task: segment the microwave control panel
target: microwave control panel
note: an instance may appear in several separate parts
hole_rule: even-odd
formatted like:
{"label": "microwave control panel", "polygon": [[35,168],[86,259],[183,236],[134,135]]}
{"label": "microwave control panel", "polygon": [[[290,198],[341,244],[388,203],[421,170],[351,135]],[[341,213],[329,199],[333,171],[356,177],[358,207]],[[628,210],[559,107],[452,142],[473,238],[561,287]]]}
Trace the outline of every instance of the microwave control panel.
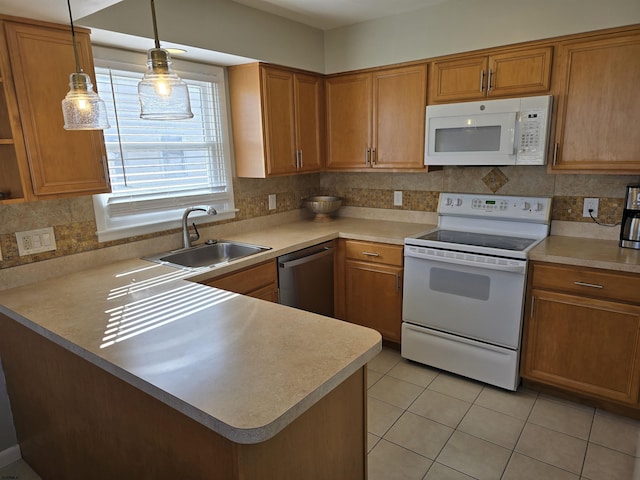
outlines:
{"label": "microwave control panel", "polygon": [[546,157],[547,139],[549,132],[549,113],[551,109],[550,100],[549,96],[547,101],[548,105],[546,107],[536,106],[526,107],[527,100],[525,96],[522,100],[521,112],[519,112],[518,127],[518,147],[516,164],[524,165],[531,164],[537,165],[546,163]]}

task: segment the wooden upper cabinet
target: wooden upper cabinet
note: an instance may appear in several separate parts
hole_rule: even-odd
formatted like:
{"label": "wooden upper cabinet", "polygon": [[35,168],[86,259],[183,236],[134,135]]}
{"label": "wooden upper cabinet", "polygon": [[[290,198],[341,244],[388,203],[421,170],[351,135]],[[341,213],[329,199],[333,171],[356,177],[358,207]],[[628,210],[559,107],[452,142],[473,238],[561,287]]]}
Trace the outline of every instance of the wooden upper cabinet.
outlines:
{"label": "wooden upper cabinet", "polygon": [[433,61],[431,69],[430,103],[462,101],[496,97],[523,96],[549,92],[551,79],[552,47],[546,47],[519,49],[474,56],[456,57]]}
{"label": "wooden upper cabinet", "polygon": [[358,73],[328,78],[325,83],[326,100],[327,138],[327,170],[339,170],[369,167],[369,159],[371,136],[372,97],[372,77],[370,73]]}
{"label": "wooden upper cabinet", "polygon": [[272,175],[286,174],[296,170],[295,153],[295,130],[294,105],[293,74],[287,71],[264,68],[262,74],[264,117],[264,131],[266,146],[267,174]]}
{"label": "wooden upper cabinet", "polygon": [[229,68],[232,125],[237,174],[241,177],[261,178],[307,172],[319,171],[322,167],[322,109],[323,87],[321,76],[254,63]]}
{"label": "wooden upper cabinet", "polygon": [[[63,127],[64,123],[61,106],[61,102],[69,89],[69,75],[76,70],[71,33],[67,27],[39,23],[32,24],[4,20],[3,25],[19,118],[29,169],[31,187],[36,198],[49,198],[110,192],[106,160],[106,156],[102,131],[66,131]],[[90,38],[87,31],[78,28],[76,35],[81,66],[95,81]]]}
{"label": "wooden upper cabinet", "polygon": [[427,78],[426,65],[419,65],[375,72],[373,76],[373,135],[371,161],[373,168],[386,169],[408,169],[423,168],[424,158],[425,117]]}
{"label": "wooden upper cabinet", "polygon": [[426,99],[426,64],[408,66],[332,77],[326,80],[327,138],[327,170],[404,169],[423,169],[424,130]]}
{"label": "wooden upper cabinet", "polygon": [[557,74],[556,81],[557,115],[555,137],[555,158],[550,168],[553,173],[596,173],[637,174],[640,170],[640,136],[638,132],[638,113],[640,109],[640,96],[637,90],[640,83],[640,29],[632,33],[628,32],[580,41],[567,42],[560,45],[554,70]]}
{"label": "wooden upper cabinet", "polygon": [[318,171],[323,167],[324,129],[323,81],[321,77],[314,75],[308,75],[296,73],[294,77],[294,96],[296,108],[295,123],[295,135],[298,154],[298,172]]}

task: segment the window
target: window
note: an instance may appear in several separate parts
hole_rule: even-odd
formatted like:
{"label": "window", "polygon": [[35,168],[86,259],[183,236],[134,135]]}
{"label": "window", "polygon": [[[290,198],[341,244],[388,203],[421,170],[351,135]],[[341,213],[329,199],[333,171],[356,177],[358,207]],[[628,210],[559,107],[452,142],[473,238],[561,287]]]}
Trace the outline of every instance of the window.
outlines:
{"label": "window", "polygon": [[[224,76],[223,68],[187,62],[175,62],[176,71],[187,84],[194,118],[188,120],[158,121],[140,119],[137,86],[144,72],[146,56],[127,52],[117,52],[99,47],[95,49],[97,88],[107,107],[111,127],[104,132],[112,193],[93,196],[100,242],[165,230],[179,227],[183,210],[190,205],[213,205],[218,212],[215,221],[235,217],[228,136]],[[106,59],[99,57],[100,52],[105,52]],[[125,60],[113,60],[114,56]]]}

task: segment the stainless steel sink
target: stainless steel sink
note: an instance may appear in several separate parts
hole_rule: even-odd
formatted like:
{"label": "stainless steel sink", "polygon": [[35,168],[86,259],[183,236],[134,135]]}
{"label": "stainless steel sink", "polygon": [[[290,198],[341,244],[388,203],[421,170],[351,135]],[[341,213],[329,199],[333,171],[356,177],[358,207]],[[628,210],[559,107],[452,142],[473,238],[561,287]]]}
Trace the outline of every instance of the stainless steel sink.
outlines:
{"label": "stainless steel sink", "polygon": [[185,249],[162,253],[145,257],[143,259],[161,263],[169,264],[180,267],[192,268],[205,267],[212,267],[245,257],[259,253],[263,251],[270,250],[270,247],[261,246],[236,242],[219,240],[221,241],[208,241],[201,245]]}

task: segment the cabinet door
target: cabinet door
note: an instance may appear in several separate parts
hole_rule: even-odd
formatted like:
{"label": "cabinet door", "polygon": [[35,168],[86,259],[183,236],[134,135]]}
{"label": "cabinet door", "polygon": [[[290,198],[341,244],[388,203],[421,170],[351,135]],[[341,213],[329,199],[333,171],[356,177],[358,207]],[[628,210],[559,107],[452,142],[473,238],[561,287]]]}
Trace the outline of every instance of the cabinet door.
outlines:
{"label": "cabinet door", "polygon": [[345,284],[346,320],[358,324],[372,328],[381,333],[384,339],[400,343],[402,296],[402,269],[400,268],[355,261],[347,260],[345,266]]}
{"label": "cabinet door", "polygon": [[550,91],[552,47],[542,47],[542,48],[503,53],[489,56],[489,73],[487,79],[487,93],[488,97],[527,95],[536,93],[541,94]]}
{"label": "cabinet door", "polygon": [[363,73],[329,78],[326,83],[327,147],[327,168],[332,170],[369,168],[369,163],[371,140],[372,92],[372,77],[370,73]]}
{"label": "cabinet door", "polygon": [[320,77],[295,73],[294,78],[296,112],[295,113],[296,125],[296,146],[298,154],[298,172],[319,171],[322,166],[322,143],[321,138],[323,118],[322,90],[323,83]]}
{"label": "cabinet door", "polygon": [[[5,27],[22,128],[25,141],[33,189],[37,196],[65,196],[109,192],[109,187],[103,136],[101,131],[67,131],[63,129],[64,122],[60,103],[69,89],[69,75],[76,70],[71,35],[68,30],[18,23],[6,22]],[[93,77],[93,65],[89,34],[76,32],[81,66]]]}
{"label": "cabinet door", "polygon": [[637,404],[640,385],[640,307],[540,290],[532,290],[533,312],[528,319],[526,342],[526,353],[523,366],[523,377],[580,392],[629,404]]}
{"label": "cabinet door", "polygon": [[556,69],[558,73],[558,103],[556,127],[556,154],[552,167],[553,172],[618,173],[638,173],[640,169],[640,135],[638,135],[637,116],[640,109],[640,96],[636,90],[640,81],[640,34],[626,35],[560,45]]}
{"label": "cabinet door", "polygon": [[373,74],[373,150],[371,154],[371,163],[374,168],[424,168],[424,135],[427,79],[425,64],[408,67],[380,71]]}
{"label": "cabinet door", "polygon": [[481,99],[486,96],[485,85],[488,60],[486,56],[476,56],[456,59],[432,62],[431,72],[430,103]]}
{"label": "cabinet door", "polygon": [[262,85],[265,144],[267,160],[267,174],[272,175],[295,173],[296,169],[295,135],[293,73],[283,70],[271,68],[262,68]]}
{"label": "cabinet door", "polygon": [[273,260],[219,277],[215,277],[210,279],[201,281],[200,283],[225,290],[278,303],[277,267],[275,260]]}

